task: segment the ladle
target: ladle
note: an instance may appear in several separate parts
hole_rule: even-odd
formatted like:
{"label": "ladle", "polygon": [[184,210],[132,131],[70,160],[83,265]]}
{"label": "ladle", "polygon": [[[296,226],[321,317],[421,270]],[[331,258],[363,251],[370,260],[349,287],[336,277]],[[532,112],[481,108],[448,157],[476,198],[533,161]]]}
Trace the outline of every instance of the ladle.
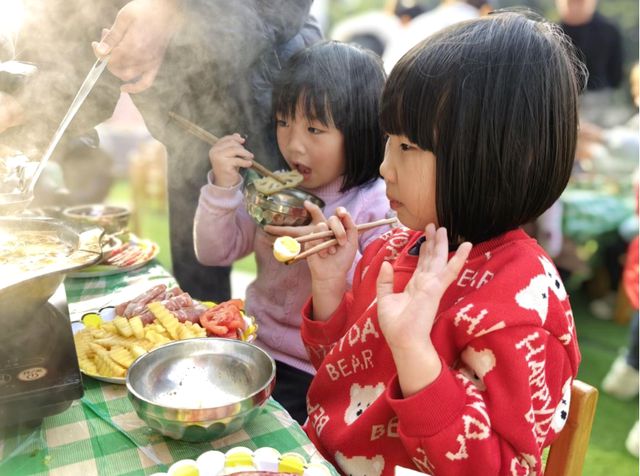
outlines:
{"label": "ladle", "polygon": [[75,97],[53,136],[33,175],[26,180],[22,173],[20,188],[28,204],[33,198],[33,193],[37,182],[43,170],[67,128],[71,122],[102,73],[108,62],[108,56],[96,61],[89,72],[79,89]]}

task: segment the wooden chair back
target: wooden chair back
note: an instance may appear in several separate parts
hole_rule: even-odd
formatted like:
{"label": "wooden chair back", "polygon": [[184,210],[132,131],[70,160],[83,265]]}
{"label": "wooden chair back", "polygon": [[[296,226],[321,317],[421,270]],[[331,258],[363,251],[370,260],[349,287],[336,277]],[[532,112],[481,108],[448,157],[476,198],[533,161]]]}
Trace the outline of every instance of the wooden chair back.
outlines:
{"label": "wooden chair back", "polygon": [[145,212],[154,211],[165,212],[167,208],[166,199],[166,171],[167,153],[164,145],[154,139],[141,144],[135,152],[131,154],[129,170],[132,189],[132,200],[133,204],[132,217],[132,231],[140,237],[142,225],[142,216]]}
{"label": "wooden chair back", "polygon": [[573,380],[569,413],[566,424],[555,441],[551,444],[544,472],[545,476],[581,476],[587,450],[597,403],[598,395],[597,389],[579,380]]}

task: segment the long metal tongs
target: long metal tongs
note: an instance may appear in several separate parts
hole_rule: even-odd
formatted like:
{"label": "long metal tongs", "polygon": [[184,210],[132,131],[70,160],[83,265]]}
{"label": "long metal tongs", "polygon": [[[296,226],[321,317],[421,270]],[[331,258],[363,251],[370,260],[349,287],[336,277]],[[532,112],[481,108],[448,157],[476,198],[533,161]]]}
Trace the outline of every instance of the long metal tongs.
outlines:
{"label": "long metal tongs", "polygon": [[101,75],[108,62],[109,58],[108,56],[96,61],[83,82],[69,108],[58,127],[53,136],[33,175],[27,179],[21,181],[21,188],[24,193],[30,196],[32,195],[36,184],[46,164],[52,155],[67,128]]}

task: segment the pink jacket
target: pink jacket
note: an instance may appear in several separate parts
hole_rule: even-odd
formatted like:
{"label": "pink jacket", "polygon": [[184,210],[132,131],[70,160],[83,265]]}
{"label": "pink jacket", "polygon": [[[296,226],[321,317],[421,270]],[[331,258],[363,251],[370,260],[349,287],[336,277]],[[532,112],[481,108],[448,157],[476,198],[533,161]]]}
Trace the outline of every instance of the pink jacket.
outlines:
{"label": "pink jacket", "polygon": [[[310,273],[305,260],[287,267],[274,259],[272,251],[273,237],[264,232],[250,217],[245,210],[242,197],[242,183],[230,188],[224,188],[213,185],[209,176],[209,183],[202,187],[194,223],[194,239],[196,256],[201,263],[206,265],[225,266],[255,251],[257,266],[257,276],[247,289],[245,306],[248,314],[255,316],[259,324],[257,344],[269,352],[273,358],[309,373],[315,373],[300,337],[301,310],[311,291]],[[384,218],[390,213],[389,204],[385,194],[384,182],[380,179],[366,186],[353,188],[345,193],[340,193],[341,178],[312,192],[325,202],[324,213],[327,217],[333,215],[337,206],[343,206],[349,211],[357,224]],[[364,248],[382,233],[388,231],[388,227],[379,227],[363,233],[359,236],[360,251],[350,272],[351,276]]]}

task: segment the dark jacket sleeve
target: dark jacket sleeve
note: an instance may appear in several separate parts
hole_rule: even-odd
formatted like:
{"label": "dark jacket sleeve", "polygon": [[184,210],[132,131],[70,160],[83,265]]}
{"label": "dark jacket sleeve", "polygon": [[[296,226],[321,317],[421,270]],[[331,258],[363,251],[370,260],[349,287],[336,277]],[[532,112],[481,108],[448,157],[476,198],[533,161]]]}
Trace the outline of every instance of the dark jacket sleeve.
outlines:
{"label": "dark jacket sleeve", "polygon": [[608,75],[608,84],[615,88],[619,87],[623,79],[623,71],[624,57],[621,34],[615,25],[611,25],[610,28],[611,44],[611,48],[609,53],[609,57],[606,70]]}
{"label": "dark jacket sleeve", "polygon": [[[299,34],[308,17],[311,0],[261,0],[230,2],[226,0],[186,0],[183,4],[185,19],[182,27],[175,35],[167,50],[163,64],[152,87],[145,92],[133,96],[134,101],[141,111],[152,134],[171,149],[179,151],[189,150],[192,139],[170,122],[167,113],[172,110],[188,118],[218,136],[239,132],[248,135],[247,147],[263,162],[268,162],[264,144],[265,118],[264,109],[270,109],[271,65],[278,62],[276,50],[280,44],[286,43]],[[261,75],[266,77],[269,90],[268,105],[258,99],[262,96],[255,79]],[[206,170],[206,164],[200,164],[200,170],[186,173],[202,175]]]}

